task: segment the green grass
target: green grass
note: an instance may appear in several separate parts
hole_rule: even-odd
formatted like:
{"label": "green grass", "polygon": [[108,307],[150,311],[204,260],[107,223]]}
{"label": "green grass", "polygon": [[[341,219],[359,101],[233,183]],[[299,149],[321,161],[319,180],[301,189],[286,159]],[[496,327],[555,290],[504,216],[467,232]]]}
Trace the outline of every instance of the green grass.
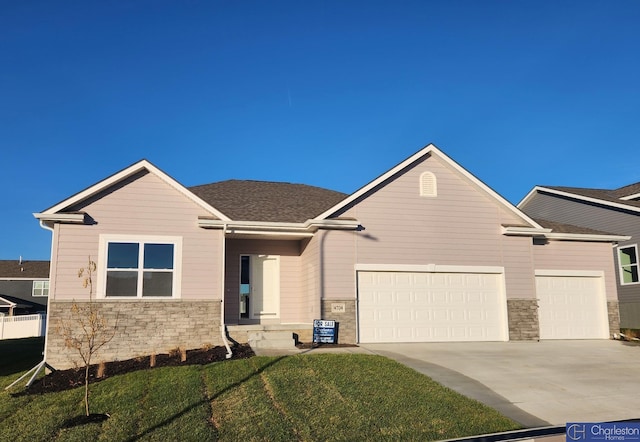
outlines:
{"label": "green grass", "polygon": [[[64,421],[83,412],[83,388],[58,393],[13,397],[6,392],[0,393],[0,441],[153,441],[157,440],[212,441],[366,440],[435,440],[517,429],[518,425],[491,409],[441,386],[427,377],[386,358],[367,355],[318,354],[283,357],[258,357],[214,363],[209,365],[157,368],[109,378],[91,386],[93,412],[108,412],[112,417],[103,422],[63,429]],[[0,341],[1,366],[0,388],[4,388],[23,371],[28,358],[15,348],[16,342]],[[27,354],[38,348],[31,340],[24,340]],[[11,353],[20,369],[11,369],[12,364],[4,356]]]}

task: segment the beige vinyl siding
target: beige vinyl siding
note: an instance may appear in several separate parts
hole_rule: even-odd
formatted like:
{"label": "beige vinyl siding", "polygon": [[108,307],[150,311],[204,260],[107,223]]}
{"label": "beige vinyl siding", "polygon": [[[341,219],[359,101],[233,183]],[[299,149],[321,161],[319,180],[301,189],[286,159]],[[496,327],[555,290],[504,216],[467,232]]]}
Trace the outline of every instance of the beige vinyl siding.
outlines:
{"label": "beige vinyl siding", "polygon": [[[352,233],[343,232],[326,241],[325,248],[329,264],[332,282],[325,296],[339,296],[355,289],[355,272],[350,262],[339,263],[345,253],[349,256],[355,256],[354,264],[380,264],[490,266],[506,267],[508,297],[533,297],[535,290],[531,259],[531,239],[507,238],[501,232],[501,224],[525,224],[525,222],[455,170],[435,156],[431,156],[398,175],[355,204],[341,215],[358,219],[364,227],[363,231],[355,233],[355,243],[351,244],[349,238]],[[419,189],[420,175],[426,171],[434,172],[438,183],[437,197],[421,197]],[[346,277],[346,269],[336,269],[340,265],[349,266],[350,277]]]}
{"label": "beige vinyl siding", "polygon": [[503,265],[505,269],[505,280],[507,299],[523,299],[536,297],[534,266],[533,261],[532,238],[526,237],[502,236],[500,239],[502,250]]}
{"label": "beige vinyl siding", "polygon": [[300,280],[302,307],[300,314],[300,322],[308,322],[321,317],[320,290],[320,275],[319,254],[320,234],[319,234],[310,239],[301,241],[301,267]]}
{"label": "beige vinyl siding", "polygon": [[286,323],[299,322],[299,318],[304,310],[307,303],[301,294],[300,245],[297,241],[226,239],[226,266],[225,303],[225,322],[232,324],[238,323],[239,318],[240,260],[241,255],[276,255],[280,257],[280,323]]}
{"label": "beige vinyl siding", "polygon": [[551,241],[544,245],[533,245],[533,251],[535,270],[601,271],[604,272],[604,280],[607,300],[617,300],[617,294],[615,280],[615,272],[611,256],[611,244],[607,243],[563,241]]}
{"label": "beige vinyl siding", "polygon": [[176,236],[183,237],[182,256],[181,298],[186,299],[220,299],[220,272],[221,232],[217,230],[205,230],[197,226],[197,217],[209,214],[185,196],[153,174],[140,173],[114,189],[91,199],[87,204],[72,208],[86,212],[96,223],[92,225],[76,225],[66,224],[57,226],[57,265],[55,269],[55,299],[81,299],[87,296],[87,291],[83,289],[77,275],[78,269],[85,265],[89,256],[100,266],[105,265],[98,257],[99,238],[101,234]]}
{"label": "beige vinyl siding", "polygon": [[320,280],[321,298],[326,299],[354,299],[356,290],[355,270],[356,258],[356,244],[358,233],[350,231],[322,231],[320,234],[320,255],[321,259],[320,270]]}

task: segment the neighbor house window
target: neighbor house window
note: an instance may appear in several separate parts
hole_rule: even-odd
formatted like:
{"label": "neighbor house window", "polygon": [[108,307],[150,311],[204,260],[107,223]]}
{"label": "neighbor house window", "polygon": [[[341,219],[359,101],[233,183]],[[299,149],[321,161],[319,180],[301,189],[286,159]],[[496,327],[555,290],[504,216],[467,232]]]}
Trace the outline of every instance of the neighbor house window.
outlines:
{"label": "neighbor house window", "polygon": [[109,297],[116,297],[139,298],[156,297],[163,298],[178,297],[179,277],[179,266],[181,245],[179,240],[169,240],[161,238],[150,238],[146,240],[134,240],[123,238],[106,239],[103,244],[106,267],[104,271],[104,296]]}
{"label": "neighbor house window", "polygon": [[49,281],[33,281],[32,292],[32,296],[37,297],[48,296],[49,290]]}
{"label": "neighbor house window", "polygon": [[618,248],[618,255],[620,274],[620,281],[622,285],[627,284],[638,283],[639,281],[637,245]]}

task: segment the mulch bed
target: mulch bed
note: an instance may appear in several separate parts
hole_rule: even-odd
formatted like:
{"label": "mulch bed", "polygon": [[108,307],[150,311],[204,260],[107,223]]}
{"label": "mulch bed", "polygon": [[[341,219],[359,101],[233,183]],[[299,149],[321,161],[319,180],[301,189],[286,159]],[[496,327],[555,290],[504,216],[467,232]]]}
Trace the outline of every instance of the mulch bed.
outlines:
{"label": "mulch bed", "polygon": [[[56,370],[37,380],[26,390],[12,395],[16,396],[63,391],[84,385],[84,367],[64,370]],[[175,351],[170,354],[158,354],[155,358],[155,367],[160,367],[190,365],[203,365],[226,360],[226,347],[213,347],[205,349],[188,350],[186,360],[182,361],[181,354]],[[103,377],[97,378],[98,365],[91,365],[89,372],[89,383],[98,382],[113,376],[139,370],[152,369],[150,365],[151,356],[145,356],[132,359],[105,363]],[[232,346],[233,355],[231,359],[243,359],[256,356],[250,346],[241,344]]]}
{"label": "mulch bed", "polygon": [[[89,372],[89,383],[95,383],[116,375],[159,367],[190,365],[202,365],[226,360],[226,347],[213,347],[206,349],[196,349],[187,351],[186,361],[182,361],[181,354],[177,352],[156,355],[154,367],[150,365],[150,356],[139,357],[132,359],[105,363],[104,372],[101,378],[97,377],[98,371],[98,365],[91,365]],[[84,368],[74,368],[65,370],[56,370],[37,380],[28,388],[12,395],[17,396],[64,391],[84,385]],[[232,347],[233,359],[243,359],[255,356],[255,354],[249,345],[243,344],[237,344]],[[325,348],[356,347],[358,345],[344,344],[297,343],[297,348],[302,349]]]}

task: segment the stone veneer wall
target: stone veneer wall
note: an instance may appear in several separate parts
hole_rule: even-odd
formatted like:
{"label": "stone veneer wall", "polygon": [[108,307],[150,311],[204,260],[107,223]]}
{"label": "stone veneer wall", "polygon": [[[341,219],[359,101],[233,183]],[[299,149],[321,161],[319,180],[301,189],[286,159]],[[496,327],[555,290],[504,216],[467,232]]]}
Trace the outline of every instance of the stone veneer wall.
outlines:
{"label": "stone veneer wall", "polygon": [[[223,344],[220,332],[220,301],[150,300],[129,301],[125,300],[110,301],[96,300],[100,312],[109,324],[118,324],[114,338],[96,353],[93,362],[123,360],[145,355],[166,353],[175,348],[182,347],[189,349],[200,348],[206,345],[218,346]],[[72,302],[51,300],[48,315],[47,362],[58,370],[82,365],[79,353],[75,350],[65,348],[63,338],[59,331],[61,320],[68,324],[74,324],[71,314]],[[88,302],[76,302],[81,307]]]}
{"label": "stone veneer wall", "polygon": [[511,340],[539,340],[538,304],[536,299],[508,299],[507,303],[509,338]]}
{"label": "stone veneer wall", "polygon": [[619,305],[618,301],[607,301],[608,318],[609,328],[609,335],[611,338],[615,334],[620,333],[620,316]]}
{"label": "stone veneer wall", "polygon": [[[314,319],[335,320],[338,324],[338,343],[343,344],[356,344],[356,330],[357,326],[356,321],[356,303],[354,299],[346,300],[330,300],[322,299],[321,304],[321,312],[322,318],[316,318]],[[339,312],[335,311],[332,306],[344,311]]]}

